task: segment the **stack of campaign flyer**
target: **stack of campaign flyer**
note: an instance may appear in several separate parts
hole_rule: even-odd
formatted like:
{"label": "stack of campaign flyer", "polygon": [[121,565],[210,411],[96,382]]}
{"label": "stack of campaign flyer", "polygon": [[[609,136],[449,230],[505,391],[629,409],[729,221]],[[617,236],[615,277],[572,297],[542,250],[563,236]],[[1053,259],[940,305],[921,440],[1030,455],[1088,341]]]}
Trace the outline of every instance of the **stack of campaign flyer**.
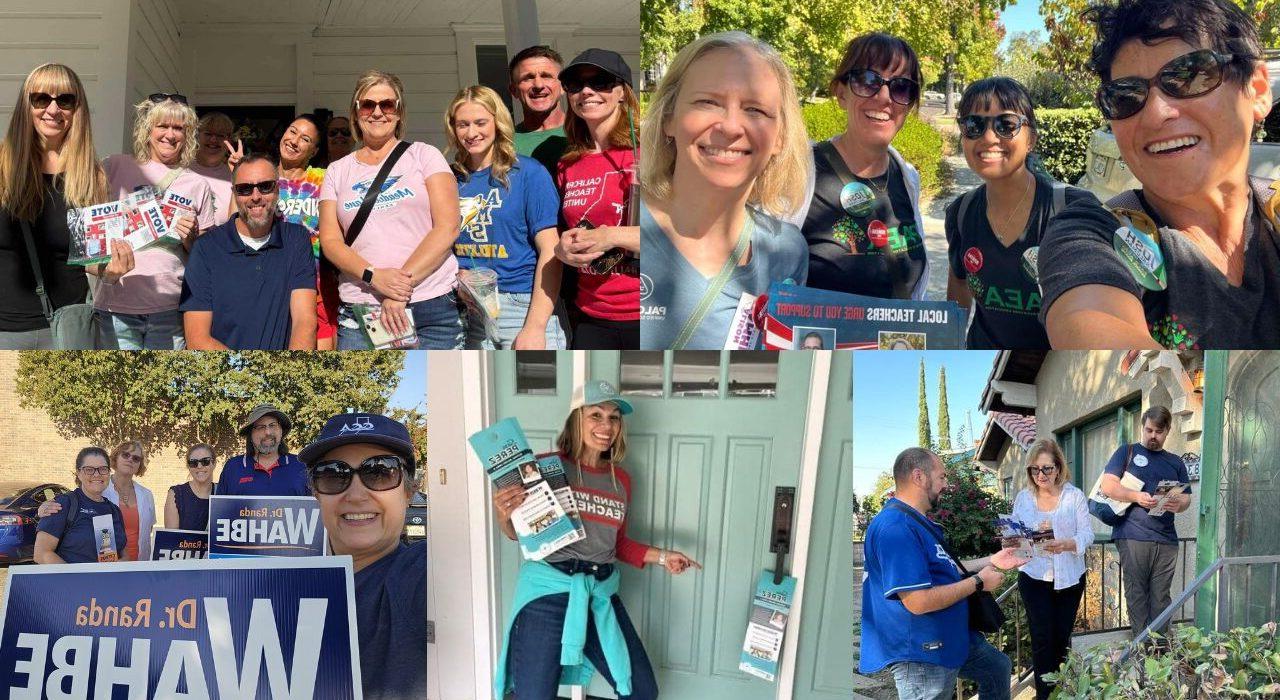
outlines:
{"label": "stack of campaign flyer", "polygon": [[507,418],[469,437],[471,446],[483,464],[495,491],[516,484],[525,489],[525,501],[512,512],[511,520],[524,557],[531,560],[541,560],[552,553],[586,536],[561,459],[554,455],[537,458],[516,418]]}
{"label": "stack of campaign flyer", "polygon": [[1014,548],[1016,557],[1027,559],[1038,557],[1049,557],[1053,554],[1045,549],[1045,545],[1054,538],[1051,523],[1047,521],[1040,523],[1035,527],[1031,527],[1023,523],[1010,514],[1000,514],[996,521],[996,526],[1000,532],[1001,548]]}
{"label": "stack of campaign flyer", "polygon": [[1158,517],[1168,512],[1168,503],[1171,498],[1184,492],[1189,485],[1175,480],[1161,480],[1157,485],[1156,490],[1154,495],[1157,500],[1157,504],[1149,510],[1149,515],[1153,517]]}
{"label": "stack of campaign flyer", "polygon": [[766,350],[807,349],[896,349],[915,350],[938,349],[964,349],[967,313],[954,302],[902,300],[875,298],[775,282],[771,285],[767,299],[756,301],[757,325],[761,332],[760,342]]}
{"label": "stack of campaign flyer", "polygon": [[126,241],[135,252],[164,241],[177,246],[180,242],[175,226],[179,217],[195,215],[194,203],[184,195],[171,191],[160,193],[154,187],[146,186],[132,192],[120,200],[82,208],[71,209],[66,213],[70,235],[68,263],[85,266],[109,261],[111,254],[111,244],[118,240]]}

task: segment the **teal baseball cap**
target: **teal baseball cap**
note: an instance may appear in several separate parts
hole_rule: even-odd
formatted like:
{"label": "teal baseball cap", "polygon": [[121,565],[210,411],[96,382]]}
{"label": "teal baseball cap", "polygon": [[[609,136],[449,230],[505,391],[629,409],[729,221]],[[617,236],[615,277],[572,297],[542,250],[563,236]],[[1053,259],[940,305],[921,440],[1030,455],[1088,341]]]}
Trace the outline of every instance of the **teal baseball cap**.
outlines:
{"label": "teal baseball cap", "polygon": [[570,405],[571,410],[587,406],[592,406],[604,403],[614,403],[622,415],[633,413],[633,407],[617,390],[611,383],[601,380],[589,380],[583,385],[575,388]]}

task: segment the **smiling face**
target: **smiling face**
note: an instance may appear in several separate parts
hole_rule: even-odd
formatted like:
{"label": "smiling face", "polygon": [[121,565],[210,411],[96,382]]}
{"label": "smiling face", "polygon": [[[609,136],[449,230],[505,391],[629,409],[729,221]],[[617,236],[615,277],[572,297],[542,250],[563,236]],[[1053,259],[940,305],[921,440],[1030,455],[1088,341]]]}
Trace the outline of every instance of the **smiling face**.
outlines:
{"label": "smiling face", "polygon": [[83,470],[87,468],[93,468],[100,472],[102,468],[109,466],[107,458],[99,454],[91,454],[84,457],[82,463],[78,466],[76,475],[79,480],[79,486],[86,494],[99,500],[106,489],[110,479],[109,471],[101,474],[90,474]]}
{"label": "smiling face", "polygon": [[186,141],[187,136],[185,127],[181,122],[164,120],[152,127],[149,133],[148,140],[152,159],[171,167],[176,166],[180,160]]}
{"label": "smiling face", "polygon": [[708,52],[689,66],[683,77],[673,112],[664,131],[673,140],[676,156],[675,169],[677,181],[684,173],[693,174],[714,187],[730,189],[749,188],[781,147],[782,137],[781,111],[782,91],[776,80],[760,79],[774,74],[768,63],[756,55],[729,49],[717,49]]}
{"label": "smiling face", "polygon": [[[367,114],[360,113],[358,117],[363,140],[367,143],[371,142],[379,144],[394,137],[396,127],[400,120],[399,114],[388,114],[382,111],[381,107],[375,107],[371,113]],[[359,96],[358,102],[369,100],[378,103],[388,100],[395,101],[397,97],[395,90],[389,85],[385,83],[379,83],[372,86]]]}
{"label": "smiling face", "polygon": [[[210,483],[213,471],[213,453],[209,450],[205,448],[197,448],[191,452],[188,458],[188,467],[191,478],[194,482],[205,484]],[[199,464],[192,466],[189,460],[205,460],[209,460],[208,464]]]}
{"label": "smiling face", "polygon": [[512,72],[511,94],[520,100],[526,113],[546,114],[554,110],[558,105],[562,90],[558,75],[562,67],[551,59],[546,57],[536,56],[524,60],[517,64]]}
{"label": "smiling face", "polygon": [[[598,91],[586,84],[580,92],[568,96],[568,100],[573,112],[579,116],[590,125],[603,122],[616,114],[624,97],[622,82],[616,82],[611,88]],[[602,77],[610,75],[594,66],[584,65],[577,68],[573,73],[574,77],[588,83],[597,77]]]}
{"label": "smiling face", "polygon": [[[1052,454],[1042,450],[1028,466],[1038,468],[1034,471],[1030,472],[1031,480],[1037,489],[1045,489],[1050,488],[1057,483],[1058,471],[1057,465]],[[1043,473],[1045,468],[1051,469],[1050,473]]]}
{"label": "smiling face", "polygon": [[[234,194],[239,215],[251,230],[262,230],[270,227],[277,213],[278,197],[278,187],[265,195],[259,188],[254,187],[249,195]],[[234,181],[235,185],[271,181],[276,178],[276,168],[268,161],[264,159],[242,164],[235,172]],[[279,443],[280,427],[275,416],[266,416],[255,423],[252,435],[256,446],[260,435],[265,439],[274,436],[275,443],[268,448],[259,448],[260,453],[274,452]],[[264,430],[259,432],[258,425],[275,424],[275,432]]]}
{"label": "smiling face", "polygon": [[[846,133],[853,139],[868,146],[886,149],[903,125],[911,106],[898,104],[890,99],[888,84],[883,85],[876,94],[869,97],[861,97],[852,92],[846,83],[840,83],[834,88],[838,104],[847,114]],[[871,67],[887,81],[895,77],[913,78],[904,60],[899,60],[889,67]]]}
{"label": "smiling face", "polygon": [[[411,489],[404,484],[385,491],[372,491],[366,488],[358,476],[353,476],[351,483],[344,492],[334,495],[315,494],[320,506],[322,520],[328,533],[334,554],[354,556],[358,568],[395,549],[398,545],[411,495]],[[340,460],[356,468],[363,460],[374,456],[388,454],[387,448],[365,443],[355,443],[338,447],[321,456],[317,461]],[[407,484],[409,478],[407,474],[403,476]]]}
{"label": "smiling face", "polygon": [[[27,102],[28,107],[31,111],[32,119],[36,133],[47,144],[62,144],[74,123],[75,109],[69,111],[61,109],[57,104],[57,100],[51,100],[45,109],[39,109]],[[32,88],[31,92],[43,93],[55,96],[63,92],[70,93],[70,90],[62,91],[50,85],[37,85]]]}
{"label": "smiling face", "polygon": [[[961,137],[961,144],[968,166],[978,175],[987,181],[1003,179],[1021,170],[1025,165],[1027,156],[1035,144],[1034,131],[1025,123],[1012,139],[1003,139],[996,135],[995,131],[988,122],[988,128],[976,139]],[[995,116],[1003,114],[1019,116],[1015,111],[1001,107],[994,99],[990,99],[983,107],[970,113],[976,116]]]}
{"label": "smiling face", "polygon": [[[283,431],[278,419],[273,415],[266,415],[254,422],[250,431],[250,438],[257,454],[266,455],[274,454],[279,447]],[[255,190],[254,197],[260,194]],[[247,177],[245,181],[253,181]],[[238,200],[246,198],[237,197]],[[246,169],[241,168],[241,173]]]}
{"label": "smiling face", "polygon": [[350,133],[350,122],[346,117],[336,116],[329,120],[326,130],[326,135],[328,143],[328,151],[331,162],[348,154],[352,145],[352,141]]}
{"label": "smiling face", "polygon": [[494,116],[482,104],[470,101],[459,104],[453,112],[453,125],[454,133],[461,147],[472,156],[473,163],[483,161],[492,147],[496,138],[497,129]]}
{"label": "smiling face", "polygon": [[296,119],[290,125],[281,139],[279,147],[280,162],[287,167],[298,167],[307,164],[319,149],[320,136],[314,124],[309,119]]}
{"label": "smiling face", "polygon": [[224,159],[229,154],[224,143],[230,140],[232,135],[230,131],[225,129],[225,125],[209,123],[199,129],[197,158],[205,162],[216,162]]}
{"label": "smiling face", "polygon": [[617,406],[611,403],[606,403],[582,408],[582,438],[584,447],[590,452],[603,453],[609,450],[617,439],[621,431],[622,419],[621,414]]}
{"label": "smiling face", "polygon": [[[1265,65],[1260,65],[1245,88],[1226,80],[1217,88],[1199,97],[1180,99],[1170,97],[1155,86],[1150,87],[1146,102],[1138,113],[1125,119],[1113,120],[1111,126],[1123,158],[1148,195],[1171,202],[1196,197],[1215,190],[1223,183],[1243,183],[1247,167],[1249,143],[1254,124],[1265,117],[1270,107],[1270,94]],[[1170,60],[1200,48],[1178,39],[1167,39],[1149,46],[1136,39],[1121,45],[1111,66],[1111,78],[1131,77],[1152,78]]]}

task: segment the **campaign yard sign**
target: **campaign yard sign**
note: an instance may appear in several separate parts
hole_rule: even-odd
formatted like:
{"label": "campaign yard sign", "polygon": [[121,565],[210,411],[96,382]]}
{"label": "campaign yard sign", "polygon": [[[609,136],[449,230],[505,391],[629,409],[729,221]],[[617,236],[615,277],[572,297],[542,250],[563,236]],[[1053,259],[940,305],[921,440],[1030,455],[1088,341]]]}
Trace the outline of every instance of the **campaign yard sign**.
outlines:
{"label": "campaign yard sign", "polygon": [[210,499],[208,558],[213,559],[237,557],[285,557],[324,556],[326,547],[326,533],[320,519],[319,505],[315,498],[308,496],[236,496],[212,495]]}
{"label": "campaign yard sign", "polygon": [[207,558],[208,545],[208,536],[206,532],[174,529],[168,529],[156,528],[154,532],[154,537],[152,549],[152,560],[193,559],[202,559]]}
{"label": "campaign yard sign", "polygon": [[11,569],[0,613],[0,694],[11,700],[132,700],[185,699],[192,700],[307,699],[362,700],[352,565],[348,556],[301,559],[186,560],[17,567]]}
{"label": "campaign yard sign", "polygon": [[[758,324],[762,331],[762,347],[770,350],[805,349],[804,341],[811,336],[822,339],[821,349],[963,349],[968,315],[955,302],[882,299],[774,282],[766,299],[757,301],[761,314]],[[831,335],[835,340],[834,347],[828,345]]]}

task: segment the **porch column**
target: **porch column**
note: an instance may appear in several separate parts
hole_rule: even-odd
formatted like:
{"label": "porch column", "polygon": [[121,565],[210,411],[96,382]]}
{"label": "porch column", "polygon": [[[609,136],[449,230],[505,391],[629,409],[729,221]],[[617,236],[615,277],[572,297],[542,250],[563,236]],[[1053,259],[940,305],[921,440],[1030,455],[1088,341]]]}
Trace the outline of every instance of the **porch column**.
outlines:
{"label": "porch column", "polygon": [[[541,43],[536,3],[535,0],[502,0],[502,10],[505,40],[508,60],[521,50]],[[522,106],[519,100],[513,100],[513,117],[518,124],[523,117]]]}

